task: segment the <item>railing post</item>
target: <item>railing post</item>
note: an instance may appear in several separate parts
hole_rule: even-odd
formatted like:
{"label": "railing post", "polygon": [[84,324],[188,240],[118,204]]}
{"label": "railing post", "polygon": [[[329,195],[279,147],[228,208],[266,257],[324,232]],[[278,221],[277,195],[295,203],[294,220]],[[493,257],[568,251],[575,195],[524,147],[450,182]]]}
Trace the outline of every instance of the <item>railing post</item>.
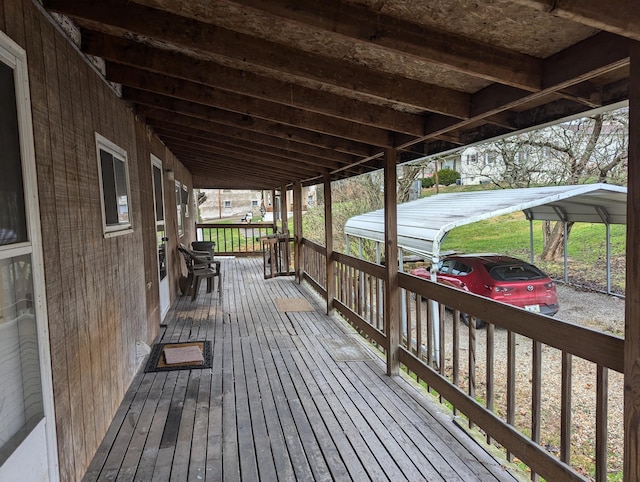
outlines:
{"label": "railing post", "polygon": [[640,42],[630,41],[629,121],[628,170],[626,261],[625,347],[624,368],[624,426],[625,430],[624,467],[624,480],[628,482],[640,480],[640,402],[639,397],[640,387],[640,220],[637,216],[640,211]]}
{"label": "railing post", "polygon": [[326,257],[326,271],[327,313],[330,316],[333,312],[333,302],[336,290],[335,271],[335,267],[333,257],[333,231],[332,208],[331,185],[331,180],[328,172],[324,173],[324,200],[325,204],[324,208],[325,220],[325,235]]}
{"label": "railing post", "polygon": [[294,216],[293,222],[294,226],[294,266],[295,280],[300,284],[302,280],[302,247],[301,245],[303,237],[302,220],[302,186],[300,182],[296,181],[293,186]]}
{"label": "railing post", "polygon": [[398,375],[399,371],[400,319],[400,291],[398,285],[398,252],[397,229],[397,201],[396,184],[397,180],[396,167],[397,150],[388,147],[385,151],[384,176],[384,202],[385,224],[385,269],[386,273],[385,286],[384,315],[384,324],[387,340],[386,352],[387,358],[387,374],[391,376]]}

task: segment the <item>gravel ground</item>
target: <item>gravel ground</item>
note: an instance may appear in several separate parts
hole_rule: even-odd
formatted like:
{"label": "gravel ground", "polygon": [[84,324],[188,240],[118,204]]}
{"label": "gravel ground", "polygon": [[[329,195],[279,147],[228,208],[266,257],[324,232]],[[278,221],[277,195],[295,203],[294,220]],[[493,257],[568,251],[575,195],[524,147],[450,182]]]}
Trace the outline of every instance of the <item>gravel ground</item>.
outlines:
{"label": "gravel ground", "polygon": [[[595,434],[596,367],[592,363],[574,358],[572,368],[572,465],[588,477],[594,471]],[[557,290],[561,309],[556,318],[622,337],[624,329],[624,299],[593,292],[579,291],[560,284]],[[561,354],[558,350],[543,345],[542,350],[542,400],[541,443],[551,451],[557,454],[560,442]],[[516,342],[516,426],[525,433],[531,433],[531,340],[517,335]],[[620,373],[609,371],[609,415],[608,420],[609,472],[615,473],[622,470],[623,430],[623,378]],[[495,329],[495,411],[503,417],[506,412],[506,384],[507,332],[502,329]],[[476,354],[476,396],[485,398],[485,381],[486,339],[485,330],[478,330]],[[467,330],[464,326],[460,331],[460,344],[461,384],[466,391],[468,382],[468,347]],[[446,325],[446,370],[449,376],[452,370],[451,331],[452,316],[448,315]]]}

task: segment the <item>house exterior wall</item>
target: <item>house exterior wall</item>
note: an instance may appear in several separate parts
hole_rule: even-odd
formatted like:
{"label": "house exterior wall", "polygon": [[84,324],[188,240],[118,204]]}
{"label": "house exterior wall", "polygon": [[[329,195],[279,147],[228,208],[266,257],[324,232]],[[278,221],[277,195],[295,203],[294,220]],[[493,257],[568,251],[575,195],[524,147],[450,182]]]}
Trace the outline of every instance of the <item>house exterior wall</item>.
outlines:
{"label": "house exterior wall", "polygon": [[[45,268],[47,313],[49,329],[60,476],[63,481],[81,480],[139,366],[135,342],[152,343],[159,331],[158,280],[150,153],[154,154],[191,189],[191,176],[138,119],[98,75],[79,52],[53,24],[36,3],[29,0],[0,0],[0,29],[27,51]],[[96,132],[127,152],[132,230],[126,234],[104,237],[100,185],[96,147]],[[165,216],[167,220],[170,253],[176,253],[178,238],[173,181],[165,180]],[[181,260],[171,255],[169,271],[172,281],[172,298],[177,292],[177,281]],[[194,239],[195,223],[187,222],[182,241]]]}

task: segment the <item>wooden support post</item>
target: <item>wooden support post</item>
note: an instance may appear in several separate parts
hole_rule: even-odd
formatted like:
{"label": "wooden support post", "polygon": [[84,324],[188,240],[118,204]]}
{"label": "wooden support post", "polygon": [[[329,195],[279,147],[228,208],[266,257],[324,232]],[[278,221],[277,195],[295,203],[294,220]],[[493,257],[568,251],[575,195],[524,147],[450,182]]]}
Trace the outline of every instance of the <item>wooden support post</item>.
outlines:
{"label": "wooden support post", "polygon": [[391,376],[398,375],[399,371],[398,353],[400,341],[400,291],[398,285],[398,251],[397,228],[397,195],[396,191],[397,177],[396,171],[397,151],[388,147],[385,151],[384,182],[384,205],[385,227],[385,269],[386,273],[385,286],[384,323],[387,339],[386,353],[387,357],[387,374]]}
{"label": "wooden support post", "polygon": [[331,182],[329,173],[325,171],[324,180],[324,194],[325,234],[326,258],[326,281],[327,303],[327,314],[330,315],[333,313],[333,302],[336,291],[335,268],[333,257],[333,228],[332,209]]}
{"label": "wooden support post", "polygon": [[[283,185],[281,188],[280,203],[282,222],[282,232],[284,236],[289,237],[288,214],[287,186]],[[290,272],[290,246],[288,241],[279,242],[280,258],[283,263],[280,270],[288,275]]]}
{"label": "wooden support post", "polygon": [[276,191],[275,189],[271,191],[272,204],[273,220],[273,230],[274,234],[278,232],[277,226],[277,222],[278,210],[276,200]]}
{"label": "wooden support post", "polygon": [[287,186],[282,186],[280,190],[280,208],[282,220],[282,232],[287,234],[288,230],[288,209],[287,190]]}
{"label": "wooden support post", "polygon": [[298,283],[301,283],[302,279],[302,245],[301,245],[303,237],[302,220],[302,186],[300,182],[296,181],[293,187],[294,215],[293,221],[294,227],[294,268],[295,278]]}
{"label": "wooden support post", "polygon": [[640,211],[640,42],[630,42],[629,118],[628,175],[626,256],[626,284],[625,329],[624,397],[624,438],[625,442],[624,455],[624,480],[628,482],[640,480],[640,276],[640,220],[637,215]]}

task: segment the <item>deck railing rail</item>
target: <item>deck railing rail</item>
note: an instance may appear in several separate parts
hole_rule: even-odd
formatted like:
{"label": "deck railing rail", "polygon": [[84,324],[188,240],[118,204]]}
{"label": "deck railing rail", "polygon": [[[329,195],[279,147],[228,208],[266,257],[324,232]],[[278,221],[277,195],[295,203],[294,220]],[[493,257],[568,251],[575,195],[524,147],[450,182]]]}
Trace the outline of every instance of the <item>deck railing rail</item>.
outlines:
{"label": "deck railing rail", "polygon": [[[501,448],[510,460],[517,459],[529,467],[533,481],[541,476],[549,480],[607,480],[610,461],[607,420],[624,415],[609,409],[609,375],[619,377],[624,371],[622,338],[502,304],[400,272],[398,277],[403,299],[402,304],[400,363],[442,400],[446,400],[469,427],[479,427],[489,442]],[[339,253],[334,253],[336,293],[333,306],[364,335],[381,348],[386,345],[388,329],[383,320],[384,267]],[[326,251],[321,246],[304,239],[302,252],[304,276],[326,297]],[[595,468],[572,466],[572,456],[576,450],[575,431],[586,424],[595,426],[595,440],[590,448]],[[593,391],[593,407],[585,407],[572,403],[572,392],[585,389]],[[552,387],[553,395],[543,397],[543,384],[550,369],[555,372],[557,384]],[[573,376],[574,369],[579,363],[594,375],[592,380],[576,380]],[[475,328],[476,317],[486,322],[486,329]],[[461,312],[468,315],[468,326],[460,322]],[[522,366],[528,366],[526,373],[521,373]],[[496,377],[497,371],[505,376]]]}
{"label": "deck railing rail", "polygon": [[215,249],[216,255],[253,256],[262,253],[263,249],[262,247],[261,238],[274,234],[274,227],[272,223],[237,223],[233,224],[213,223],[198,223],[196,226],[196,233],[198,241],[212,241],[216,243]]}

